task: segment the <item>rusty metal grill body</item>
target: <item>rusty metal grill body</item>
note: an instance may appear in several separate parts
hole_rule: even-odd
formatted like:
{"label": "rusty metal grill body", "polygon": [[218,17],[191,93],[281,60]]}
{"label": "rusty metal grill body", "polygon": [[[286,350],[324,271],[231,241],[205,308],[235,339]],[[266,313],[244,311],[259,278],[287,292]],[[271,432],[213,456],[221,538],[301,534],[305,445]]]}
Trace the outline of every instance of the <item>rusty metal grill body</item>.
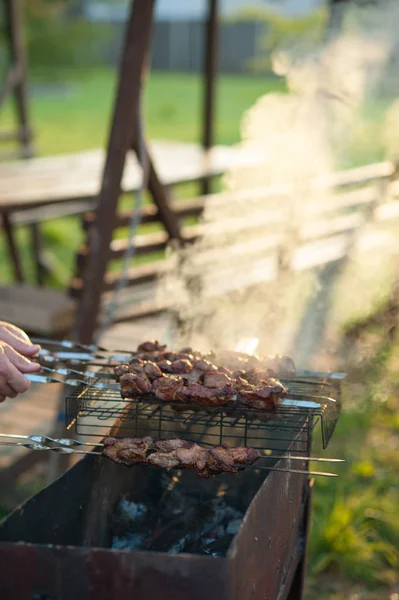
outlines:
{"label": "rusty metal grill body", "polygon": [[[238,494],[247,509],[240,528],[225,557],[216,558],[196,555],[110,550],[110,525],[116,505],[124,494],[131,493],[143,502],[159,476],[157,468],[138,466],[130,470],[93,456],[87,456],[58,480],[31,499],[7,518],[0,527],[0,599],[5,600],[196,600],[297,600],[301,599],[306,542],[307,515],[309,499],[309,481],[307,476],[273,472],[265,476],[264,472],[246,471],[235,476],[223,475],[214,480],[203,482],[190,472],[182,471],[178,485],[187,486],[195,495],[215,497],[222,486],[230,486],[231,493]],[[294,441],[288,446],[288,451],[297,452]]]}

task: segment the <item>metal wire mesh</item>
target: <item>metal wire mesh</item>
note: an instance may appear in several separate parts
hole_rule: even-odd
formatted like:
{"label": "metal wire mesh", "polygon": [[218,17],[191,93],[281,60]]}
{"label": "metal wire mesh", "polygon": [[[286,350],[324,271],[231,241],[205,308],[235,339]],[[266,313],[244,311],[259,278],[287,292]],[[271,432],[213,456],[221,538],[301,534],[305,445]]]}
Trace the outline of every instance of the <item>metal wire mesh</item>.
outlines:
{"label": "metal wire mesh", "polygon": [[330,440],[340,413],[340,382],[312,379],[283,380],[290,392],[275,411],[261,411],[237,406],[234,400],[224,406],[203,407],[180,403],[163,403],[151,395],[133,400],[122,399],[118,390],[98,390],[88,385],[76,390],[67,398],[66,409],[67,427],[75,429],[77,435],[100,438],[107,436],[117,421],[119,437],[143,437],[148,435],[157,439],[179,438],[207,445],[225,444],[230,445],[243,445],[262,450],[268,449],[283,453],[292,441],[296,439],[298,452],[308,453],[310,449],[311,431],[320,420],[323,445],[324,449]]}

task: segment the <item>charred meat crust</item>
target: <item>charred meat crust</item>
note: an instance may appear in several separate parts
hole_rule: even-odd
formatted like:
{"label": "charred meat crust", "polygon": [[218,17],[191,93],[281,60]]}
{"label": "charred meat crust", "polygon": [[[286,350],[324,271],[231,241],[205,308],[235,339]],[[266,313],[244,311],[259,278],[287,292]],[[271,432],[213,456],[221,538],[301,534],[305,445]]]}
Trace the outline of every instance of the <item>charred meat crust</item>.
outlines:
{"label": "charred meat crust", "polygon": [[169,470],[175,468],[196,470],[197,475],[203,478],[208,478],[223,472],[236,473],[243,467],[252,465],[260,456],[259,452],[252,448],[240,447],[232,448],[222,445],[211,448],[204,448],[195,443],[179,439],[161,440],[156,442],[150,437],[143,438],[126,438],[122,439],[106,438],[104,444],[103,455],[112,460],[116,463],[131,466],[138,464],[148,464]]}
{"label": "charred meat crust", "polygon": [[[135,399],[151,393],[159,400],[166,402],[179,402],[202,406],[223,406],[235,399],[238,405],[258,410],[274,410],[280,400],[285,397],[287,390],[278,378],[279,374],[292,376],[295,372],[295,365],[289,357],[278,357],[260,358],[232,351],[214,352],[204,355],[189,348],[184,348],[179,352],[169,351],[157,341],[148,341],[139,345],[135,355],[129,363],[116,366],[114,372],[121,385],[121,397]],[[218,367],[215,363],[224,365]]]}

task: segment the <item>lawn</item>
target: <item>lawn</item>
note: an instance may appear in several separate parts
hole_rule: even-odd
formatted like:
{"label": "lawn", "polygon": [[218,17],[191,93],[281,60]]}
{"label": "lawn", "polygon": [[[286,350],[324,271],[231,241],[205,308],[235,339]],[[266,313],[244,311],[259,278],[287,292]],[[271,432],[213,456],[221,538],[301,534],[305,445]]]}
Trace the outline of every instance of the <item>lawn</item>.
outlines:
{"label": "lawn", "polygon": [[[33,74],[31,78],[31,114],[36,137],[37,149],[40,155],[50,155],[104,146],[107,138],[115,89],[115,74],[114,70],[98,70],[66,72],[64,77],[58,76],[54,82],[43,81],[42,76]],[[146,132],[152,138],[174,139],[191,142],[200,142],[202,102],[201,78],[194,74],[172,74],[157,72],[150,74],[145,93],[144,106]],[[278,78],[223,75],[219,80],[217,94],[216,143],[231,144],[240,140],[240,123],[243,113],[262,95],[270,91],[286,89],[284,82]],[[10,124],[12,117],[11,107],[7,106],[0,118],[0,126]]]}
{"label": "lawn", "polygon": [[[344,409],[331,443],[333,455],[345,458],[346,463],[338,468],[339,480],[317,479],[314,492],[309,557],[307,600],[382,600],[386,598],[396,598],[395,592],[399,591],[399,453],[399,339],[392,344],[388,343],[385,327],[364,327],[351,348],[353,359],[352,370],[349,364],[349,382],[345,387],[343,398]],[[367,348],[370,358],[361,369],[355,367],[356,357]]]}

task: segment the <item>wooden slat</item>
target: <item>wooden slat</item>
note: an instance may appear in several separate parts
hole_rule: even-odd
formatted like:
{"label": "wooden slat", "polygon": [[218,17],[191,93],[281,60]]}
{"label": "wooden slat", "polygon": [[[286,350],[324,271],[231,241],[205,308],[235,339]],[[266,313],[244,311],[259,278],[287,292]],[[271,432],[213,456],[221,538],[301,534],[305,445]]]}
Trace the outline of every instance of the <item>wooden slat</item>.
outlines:
{"label": "wooden slat", "polygon": [[[28,164],[5,163],[0,166],[0,184],[2,192],[0,200],[0,210],[20,210],[42,205],[79,199],[90,199],[98,196],[104,161],[104,152],[100,150],[91,151],[57,157],[32,159]],[[174,185],[184,182],[199,180],[206,175],[215,176],[223,174],[230,166],[249,164],[254,158],[246,151],[231,147],[217,146],[206,152],[201,149],[199,145],[179,142],[160,141],[150,144],[150,150],[161,181],[166,185]],[[141,183],[141,170],[132,154],[127,158],[122,184],[122,191],[129,192],[137,190]]]}
{"label": "wooden slat", "polygon": [[[167,261],[163,260],[142,265],[129,269],[127,275],[128,285],[131,286],[150,282],[154,280],[164,273],[167,266]],[[107,273],[104,284],[104,291],[108,291],[114,289],[115,285],[122,275],[118,270],[118,272]],[[70,292],[73,297],[78,297],[82,287],[82,280],[79,278],[74,278],[71,283]]]}
{"label": "wooden slat", "polygon": [[33,331],[47,335],[56,335],[70,330],[73,324],[76,310],[76,302],[61,291],[34,287],[27,285],[16,285],[11,287],[0,287],[0,312],[2,319],[11,322],[25,330]]}

